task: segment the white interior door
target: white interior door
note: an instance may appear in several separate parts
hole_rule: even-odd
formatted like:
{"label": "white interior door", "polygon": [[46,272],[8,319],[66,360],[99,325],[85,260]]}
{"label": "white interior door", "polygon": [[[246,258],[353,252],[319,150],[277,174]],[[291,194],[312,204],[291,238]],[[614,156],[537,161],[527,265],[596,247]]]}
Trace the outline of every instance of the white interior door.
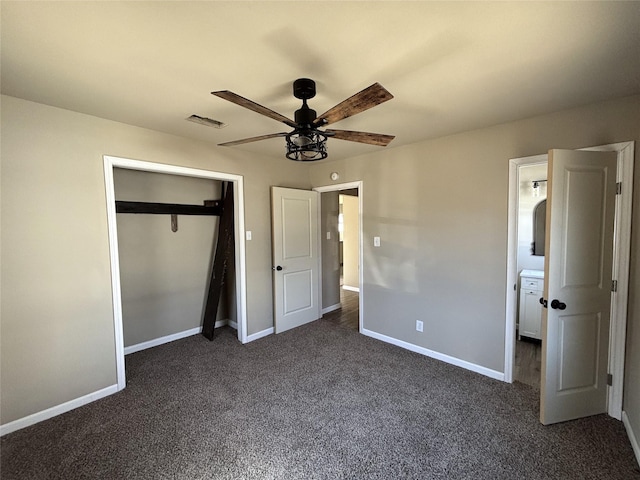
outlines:
{"label": "white interior door", "polygon": [[540,419],[544,425],[607,412],[607,373],[612,280],[613,232],[616,186],[616,153],[610,152],[551,150],[549,154],[544,298],[547,302],[547,308],[543,309],[541,406]]}
{"label": "white interior door", "polygon": [[277,187],[272,187],[272,208],[274,311],[274,320],[275,332],[279,333],[320,318],[319,291],[319,280],[320,270],[317,227],[318,223],[318,192]]}

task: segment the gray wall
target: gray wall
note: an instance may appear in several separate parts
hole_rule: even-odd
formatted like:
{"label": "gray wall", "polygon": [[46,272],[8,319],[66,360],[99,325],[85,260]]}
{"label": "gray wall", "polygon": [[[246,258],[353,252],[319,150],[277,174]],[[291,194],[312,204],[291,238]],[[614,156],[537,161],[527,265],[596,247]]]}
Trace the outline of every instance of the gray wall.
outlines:
{"label": "gray wall", "polygon": [[[334,191],[332,192],[325,192],[320,194],[321,208],[321,238],[322,260],[322,308],[325,309],[336,305],[340,303],[340,272],[338,218],[339,208],[338,200],[340,192]],[[331,238],[326,238],[328,233]]]}
{"label": "gray wall", "polygon": [[5,96],[2,96],[1,125],[1,234],[2,261],[1,265],[0,422],[4,424],[67,402],[116,384],[116,365],[103,154],[243,175],[245,188],[245,227],[253,232],[253,241],[246,241],[248,334],[252,334],[273,327],[270,207],[269,186],[275,185],[310,189],[307,166],[283,159],[260,158],[237,149],[220,147]]}
{"label": "gray wall", "polygon": [[[134,214],[117,214],[118,245],[119,251],[124,343],[125,347],[173,334],[201,327],[213,254],[218,231],[219,217],[178,215],[178,230],[173,233],[169,215]],[[116,168],[114,172],[115,200],[203,205],[204,200],[221,199],[221,182],[209,179],[164,174]],[[227,298],[224,290],[219,306],[217,320],[228,319]]]}
{"label": "gray wall", "polygon": [[[627,415],[637,441],[640,440],[640,159],[640,143],[636,136],[635,155],[634,194],[633,211],[631,264],[628,313],[627,342],[623,408]],[[637,115],[640,116],[640,111],[637,110]]]}
{"label": "gray wall", "polygon": [[[626,141],[636,141],[635,193],[636,197],[632,244],[633,256],[631,292],[640,291],[638,252],[640,248],[640,217],[637,199],[640,188],[640,167],[638,160],[640,133],[640,96],[633,96],[451,136],[335,162],[311,165],[311,181],[314,186],[324,185],[331,171],[339,172],[342,182],[363,180],[364,255],[363,318],[366,329],[500,372],[504,369],[508,176],[508,159],[545,153],[551,148],[577,148]],[[629,329],[629,350],[625,386],[625,407],[636,432],[640,432],[640,297],[636,292],[630,304]],[[424,333],[415,332],[415,322],[418,318],[424,322]],[[382,247],[372,248],[373,236],[381,236]]]}

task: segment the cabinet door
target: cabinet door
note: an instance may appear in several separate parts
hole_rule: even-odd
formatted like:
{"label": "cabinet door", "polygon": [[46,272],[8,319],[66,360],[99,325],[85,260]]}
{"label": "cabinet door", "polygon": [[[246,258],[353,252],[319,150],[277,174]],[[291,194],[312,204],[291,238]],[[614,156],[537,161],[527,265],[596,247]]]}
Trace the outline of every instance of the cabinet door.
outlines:
{"label": "cabinet door", "polygon": [[522,317],[520,320],[520,335],[538,339],[540,338],[541,314],[541,305],[539,301],[541,293],[537,291],[528,290],[524,290],[521,295]]}

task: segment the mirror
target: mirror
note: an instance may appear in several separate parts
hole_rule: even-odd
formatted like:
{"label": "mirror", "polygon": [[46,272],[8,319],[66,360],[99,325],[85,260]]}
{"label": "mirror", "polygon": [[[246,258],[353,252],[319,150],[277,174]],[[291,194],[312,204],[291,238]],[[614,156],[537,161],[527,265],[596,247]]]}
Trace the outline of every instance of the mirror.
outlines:
{"label": "mirror", "polygon": [[545,236],[546,214],[546,199],[540,202],[534,207],[533,214],[533,232],[532,255],[537,256],[545,256]]}

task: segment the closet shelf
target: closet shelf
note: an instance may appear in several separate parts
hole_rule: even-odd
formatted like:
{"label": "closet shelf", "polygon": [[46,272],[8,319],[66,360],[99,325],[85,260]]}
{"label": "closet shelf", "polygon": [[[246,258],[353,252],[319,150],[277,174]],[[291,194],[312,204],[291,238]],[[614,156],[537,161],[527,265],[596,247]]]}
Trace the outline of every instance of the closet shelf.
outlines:
{"label": "closet shelf", "polygon": [[222,201],[205,201],[205,205],[190,205],[180,204],[158,203],[146,202],[124,201],[116,201],[116,213],[145,214],[191,215],[199,215],[220,216],[222,212]]}

